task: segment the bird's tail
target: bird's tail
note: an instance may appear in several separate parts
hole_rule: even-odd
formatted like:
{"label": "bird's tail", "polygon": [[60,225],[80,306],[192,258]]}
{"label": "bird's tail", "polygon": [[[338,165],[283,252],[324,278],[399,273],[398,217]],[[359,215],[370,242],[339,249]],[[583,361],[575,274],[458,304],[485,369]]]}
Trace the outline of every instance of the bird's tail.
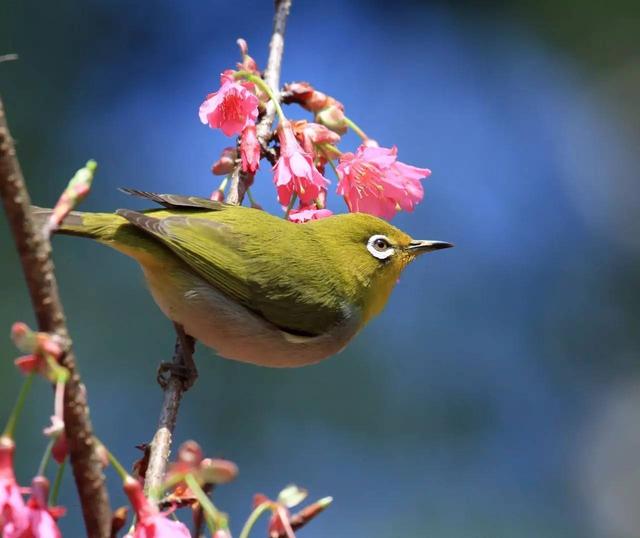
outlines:
{"label": "bird's tail", "polygon": [[[98,213],[82,212],[72,211],[64,220],[60,227],[54,231],[56,233],[86,237],[106,243],[113,241],[121,226],[127,224],[127,220],[121,216],[111,213]],[[32,206],[32,215],[38,227],[43,227],[54,210]]]}

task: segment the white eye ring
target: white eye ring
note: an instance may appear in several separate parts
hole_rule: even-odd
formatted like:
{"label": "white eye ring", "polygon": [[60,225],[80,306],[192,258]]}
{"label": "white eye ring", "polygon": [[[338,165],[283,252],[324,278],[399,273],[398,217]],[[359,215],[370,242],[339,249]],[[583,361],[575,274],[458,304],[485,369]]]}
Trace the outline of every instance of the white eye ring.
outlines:
{"label": "white eye ring", "polygon": [[395,249],[391,245],[390,240],[384,235],[377,234],[370,237],[367,243],[367,250],[376,258],[382,260],[386,260],[395,253]]}

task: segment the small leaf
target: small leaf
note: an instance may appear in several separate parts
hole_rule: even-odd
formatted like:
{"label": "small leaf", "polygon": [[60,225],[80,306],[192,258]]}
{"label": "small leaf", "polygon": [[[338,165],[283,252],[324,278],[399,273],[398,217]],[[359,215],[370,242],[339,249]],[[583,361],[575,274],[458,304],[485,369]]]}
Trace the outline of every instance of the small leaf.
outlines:
{"label": "small leaf", "polygon": [[291,508],[299,504],[306,498],[308,494],[307,490],[299,488],[295,485],[291,484],[285,488],[279,493],[278,498],[278,503],[282,504],[288,508]]}

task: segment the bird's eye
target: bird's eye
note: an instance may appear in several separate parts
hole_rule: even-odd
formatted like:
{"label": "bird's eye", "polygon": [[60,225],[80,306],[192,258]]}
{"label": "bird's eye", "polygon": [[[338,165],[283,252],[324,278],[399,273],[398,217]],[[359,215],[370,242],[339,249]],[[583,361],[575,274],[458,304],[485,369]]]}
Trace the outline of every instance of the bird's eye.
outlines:
{"label": "bird's eye", "polygon": [[367,243],[367,248],[372,255],[376,258],[381,260],[385,260],[394,254],[395,251],[387,237],[383,235],[375,235],[370,237]]}
{"label": "bird's eye", "polygon": [[374,248],[379,251],[381,252],[387,249],[389,246],[388,242],[385,239],[381,238],[377,238],[373,243]]}

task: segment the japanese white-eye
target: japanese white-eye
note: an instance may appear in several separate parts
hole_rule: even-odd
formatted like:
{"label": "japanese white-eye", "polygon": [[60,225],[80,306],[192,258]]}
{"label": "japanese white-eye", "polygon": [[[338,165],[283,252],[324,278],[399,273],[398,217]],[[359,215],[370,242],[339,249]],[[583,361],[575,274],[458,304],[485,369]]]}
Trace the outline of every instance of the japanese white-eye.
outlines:
{"label": "japanese white-eye", "polygon": [[[127,193],[149,199],[165,207],[140,212],[121,208],[115,214],[71,212],[58,233],[88,237],[128,255],[140,264],[154,299],[166,316],[183,327],[186,333],[227,358],[272,367],[301,366],[317,362],[342,350],[364,325],[382,310],[403,269],[420,254],[452,246],[447,242],[415,240],[385,221],[367,214],[355,213],[337,215],[303,224],[293,223],[256,209],[225,204],[201,198],[144,192],[127,189]],[[40,220],[46,219],[50,210],[34,208],[34,215]]]}

